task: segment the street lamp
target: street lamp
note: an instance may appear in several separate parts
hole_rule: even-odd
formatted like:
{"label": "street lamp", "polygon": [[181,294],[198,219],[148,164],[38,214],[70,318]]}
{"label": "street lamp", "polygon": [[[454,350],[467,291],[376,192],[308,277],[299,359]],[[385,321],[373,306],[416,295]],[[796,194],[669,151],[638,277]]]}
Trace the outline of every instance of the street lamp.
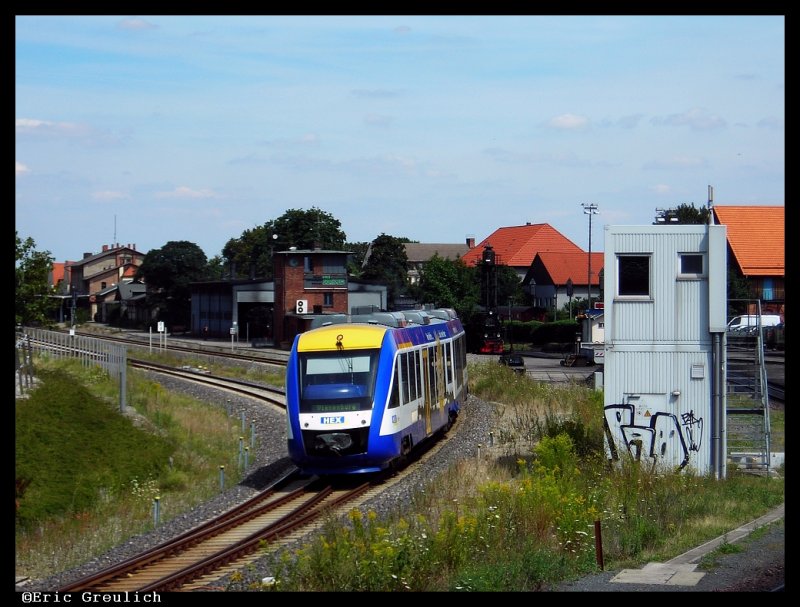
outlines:
{"label": "street lamp", "polygon": [[598,214],[597,205],[593,203],[581,203],[582,205],[584,214],[589,215],[589,229],[588,262],[588,277],[587,286],[588,296],[587,313],[591,306],[591,249],[592,227],[592,214]]}

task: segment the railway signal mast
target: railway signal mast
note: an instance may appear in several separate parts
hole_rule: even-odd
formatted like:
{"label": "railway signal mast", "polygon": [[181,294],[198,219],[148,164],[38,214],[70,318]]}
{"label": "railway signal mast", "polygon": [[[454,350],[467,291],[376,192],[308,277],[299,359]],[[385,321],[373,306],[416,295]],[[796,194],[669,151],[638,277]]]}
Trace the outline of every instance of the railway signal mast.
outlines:
{"label": "railway signal mast", "polygon": [[591,245],[592,235],[592,214],[598,214],[597,205],[593,203],[581,203],[583,208],[583,212],[589,216],[589,229],[588,252],[588,271],[587,290],[588,294],[587,307],[587,312],[592,306],[591,283],[591,278],[592,274],[591,269],[591,253],[592,249]]}

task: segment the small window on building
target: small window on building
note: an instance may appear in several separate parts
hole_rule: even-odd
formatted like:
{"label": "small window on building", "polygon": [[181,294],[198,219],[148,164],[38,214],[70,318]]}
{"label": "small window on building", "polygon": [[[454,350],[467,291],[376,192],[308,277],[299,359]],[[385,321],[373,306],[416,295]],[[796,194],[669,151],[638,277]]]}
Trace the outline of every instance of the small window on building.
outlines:
{"label": "small window on building", "polygon": [[703,254],[690,254],[686,253],[684,254],[680,254],[680,275],[698,276],[703,274]]}
{"label": "small window on building", "polygon": [[307,273],[311,273],[315,270],[314,269],[313,257],[309,256],[305,256],[304,259],[304,271]]}
{"label": "small window on building", "polygon": [[333,293],[331,292],[324,292],[323,295],[323,307],[333,307],[334,300],[333,297]]}
{"label": "small window on building", "polygon": [[646,297],[650,295],[650,255],[618,255],[618,296],[625,296]]}
{"label": "small window on building", "polygon": [[107,287],[107,283],[104,281],[102,282],[101,283],[101,289],[105,289]]}

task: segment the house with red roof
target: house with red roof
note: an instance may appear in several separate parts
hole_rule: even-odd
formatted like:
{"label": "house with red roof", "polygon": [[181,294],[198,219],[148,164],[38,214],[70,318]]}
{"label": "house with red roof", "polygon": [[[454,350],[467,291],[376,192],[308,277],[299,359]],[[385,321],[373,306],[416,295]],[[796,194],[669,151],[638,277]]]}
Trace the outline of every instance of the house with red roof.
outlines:
{"label": "house with red roof", "polygon": [[537,308],[546,309],[561,308],[569,302],[568,281],[571,281],[573,297],[581,297],[585,300],[589,295],[589,276],[591,271],[591,295],[594,300],[600,297],[600,271],[603,266],[603,252],[592,252],[590,269],[588,253],[547,223],[535,224],[527,223],[523,225],[498,228],[480,243],[465,253],[461,258],[467,265],[476,265],[480,260],[485,247],[489,245],[494,249],[496,264],[510,266],[516,271],[525,292],[531,296],[532,305]]}
{"label": "house with red roof", "polygon": [[[728,258],[729,277],[732,272],[747,283],[749,290],[747,297],[761,301],[761,314],[780,314],[783,319],[785,300],[785,217],[784,206],[739,205],[714,205],[713,212],[715,223],[727,226]],[[754,313],[755,309],[747,312]]]}
{"label": "house with red roof", "polygon": [[537,253],[544,252],[573,253],[584,253],[582,249],[547,223],[533,224],[529,222],[524,225],[499,228],[478,244],[467,251],[461,258],[466,265],[477,265],[481,260],[484,249],[487,245],[491,245],[495,253],[495,260],[497,265],[505,265],[515,269],[521,282],[524,279]]}
{"label": "house with red roof", "polygon": [[104,244],[100,253],[85,252],[81,261],[54,262],[52,266],[51,275],[54,286],[59,285],[57,292],[53,297],[59,300],[57,321],[62,323],[66,320],[73,305],[78,309],[85,310],[89,318],[105,321],[105,306],[118,300],[118,284],[133,282],[138,268],[146,255],[136,249],[136,245]]}
{"label": "house with red roof", "polygon": [[589,272],[591,271],[591,299],[596,302],[600,297],[600,278],[604,263],[604,252],[591,252],[591,270],[589,264],[589,254],[585,252],[562,252],[545,251],[537,253],[523,281],[523,289],[531,295],[532,306],[547,309],[562,309],[571,299],[580,298],[586,301],[589,297]]}

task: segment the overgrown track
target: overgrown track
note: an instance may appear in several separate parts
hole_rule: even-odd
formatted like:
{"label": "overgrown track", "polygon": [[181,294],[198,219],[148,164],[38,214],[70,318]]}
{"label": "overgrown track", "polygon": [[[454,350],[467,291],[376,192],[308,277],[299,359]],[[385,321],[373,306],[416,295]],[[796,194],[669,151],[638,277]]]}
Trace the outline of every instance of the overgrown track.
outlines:
{"label": "overgrown track", "polygon": [[128,360],[131,367],[176,377],[222,389],[265,401],[280,408],[285,410],[285,397],[284,390],[276,387],[239,380],[214,376],[198,370],[186,367],[182,368],[175,368],[170,366],[133,359]]}

